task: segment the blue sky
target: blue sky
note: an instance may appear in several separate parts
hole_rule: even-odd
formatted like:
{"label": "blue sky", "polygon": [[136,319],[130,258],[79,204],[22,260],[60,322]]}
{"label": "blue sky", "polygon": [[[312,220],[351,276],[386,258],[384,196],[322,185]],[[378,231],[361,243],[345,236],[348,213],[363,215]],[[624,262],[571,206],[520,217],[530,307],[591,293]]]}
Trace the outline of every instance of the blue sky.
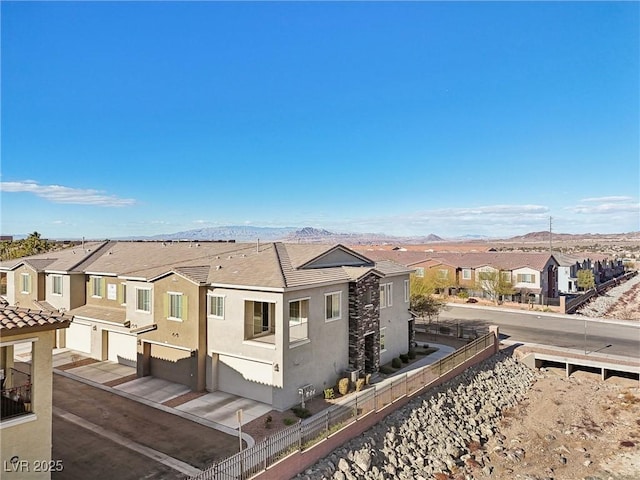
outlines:
{"label": "blue sky", "polygon": [[640,231],[640,4],[636,2],[480,2],[476,3],[396,2],[187,2],[1,2],[2,99],[1,230],[5,235],[40,231],[44,237],[106,238],[164,233],[221,225],[312,226],[339,232],[380,232],[399,235],[435,234],[446,237],[472,234],[507,236],[547,229],[552,215],[554,231],[571,233]]}

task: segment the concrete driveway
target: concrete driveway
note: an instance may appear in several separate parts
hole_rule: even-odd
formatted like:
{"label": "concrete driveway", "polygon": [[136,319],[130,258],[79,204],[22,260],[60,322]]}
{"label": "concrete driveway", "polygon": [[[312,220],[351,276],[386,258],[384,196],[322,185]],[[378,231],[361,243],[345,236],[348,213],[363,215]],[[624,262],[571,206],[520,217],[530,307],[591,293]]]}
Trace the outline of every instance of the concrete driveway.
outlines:
{"label": "concrete driveway", "polygon": [[54,409],[52,458],[63,461],[64,471],[54,474],[53,479],[97,479],[182,478],[236,452],[239,447],[238,437],[191,421],[61,375],[54,375],[53,404]]}

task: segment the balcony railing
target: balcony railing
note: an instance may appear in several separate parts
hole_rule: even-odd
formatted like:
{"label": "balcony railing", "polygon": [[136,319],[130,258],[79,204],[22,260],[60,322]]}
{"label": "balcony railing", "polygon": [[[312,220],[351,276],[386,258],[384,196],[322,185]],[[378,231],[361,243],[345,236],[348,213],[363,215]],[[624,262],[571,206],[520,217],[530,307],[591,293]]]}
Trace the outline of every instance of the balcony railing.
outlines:
{"label": "balcony railing", "polygon": [[0,391],[0,398],[1,402],[0,409],[0,420],[3,420],[31,413],[31,383],[27,383],[22,385],[7,388]]}

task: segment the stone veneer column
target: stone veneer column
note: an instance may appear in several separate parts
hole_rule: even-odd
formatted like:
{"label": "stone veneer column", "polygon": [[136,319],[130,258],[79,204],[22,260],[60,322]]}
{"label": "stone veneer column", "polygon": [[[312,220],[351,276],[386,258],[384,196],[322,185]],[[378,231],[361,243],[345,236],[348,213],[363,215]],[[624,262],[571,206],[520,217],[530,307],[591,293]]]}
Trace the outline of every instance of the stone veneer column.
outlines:
{"label": "stone veneer column", "polygon": [[351,368],[364,372],[366,359],[365,336],[369,333],[373,333],[373,347],[369,353],[370,367],[368,373],[377,371],[379,367],[379,355],[380,351],[379,340],[379,278],[375,275],[371,274],[355,282],[349,282],[349,364]]}

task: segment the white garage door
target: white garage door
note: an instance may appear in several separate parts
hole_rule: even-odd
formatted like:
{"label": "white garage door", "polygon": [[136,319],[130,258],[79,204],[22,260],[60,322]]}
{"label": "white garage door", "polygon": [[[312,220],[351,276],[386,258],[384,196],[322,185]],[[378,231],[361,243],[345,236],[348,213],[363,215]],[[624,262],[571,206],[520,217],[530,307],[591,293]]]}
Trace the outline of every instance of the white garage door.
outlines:
{"label": "white garage door", "polygon": [[131,335],[110,331],[108,333],[108,360],[135,367],[137,359],[137,338],[135,335]]}
{"label": "white garage door", "polygon": [[78,323],[74,321],[70,325],[66,330],[66,347],[73,350],[87,353],[91,353],[91,326]]}

